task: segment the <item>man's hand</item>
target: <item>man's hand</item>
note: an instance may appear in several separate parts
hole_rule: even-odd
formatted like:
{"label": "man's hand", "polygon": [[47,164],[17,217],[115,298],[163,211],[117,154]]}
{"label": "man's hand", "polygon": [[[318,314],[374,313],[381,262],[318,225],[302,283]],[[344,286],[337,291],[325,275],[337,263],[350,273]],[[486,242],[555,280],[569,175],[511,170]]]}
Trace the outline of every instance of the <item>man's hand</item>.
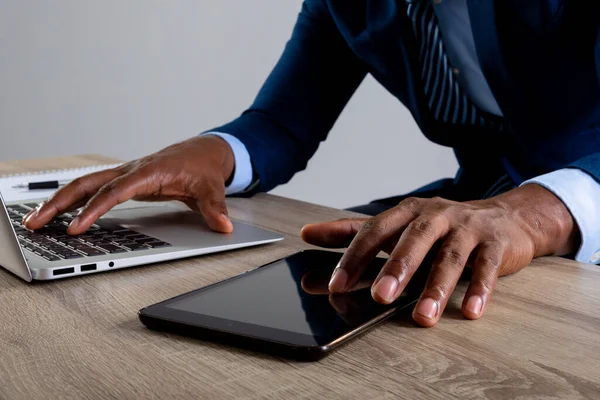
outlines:
{"label": "man's hand", "polygon": [[57,191],[48,201],[24,217],[25,226],[30,229],[39,229],[58,215],[70,210],[83,206],[82,211],[72,222],[68,229],[69,234],[80,234],[86,231],[96,220],[115,206],[128,200],[153,201],[181,200],[192,209],[201,213],[211,229],[227,233],[232,231],[233,227],[228,217],[225,202],[225,183],[234,170],[234,157],[230,146],[222,139],[215,136],[207,135],[193,138],[166,148],[154,154],[125,164],[119,167],[83,176]]}
{"label": "man's hand", "polygon": [[330,292],[342,293],[352,287],[360,277],[366,265],[382,250],[390,255],[371,288],[372,298],[381,303],[391,303],[397,299],[434,245],[439,241],[440,249],[435,258],[427,282],[413,313],[414,320],[422,326],[433,326],[439,319],[465,267],[472,266],[472,279],[463,301],[462,310],[466,318],[477,319],[484,314],[498,277],[516,272],[529,264],[533,258],[546,255],[562,255],[574,252],[579,241],[579,232],[568,210],[561,201],[550,192],[540,186],[531,184],[521,187],[491,199],[461,203],[438,198],[430,199],[409,198],[393,208],[373,218],[345,219],[326,223],[306,225],[302,230],[302,238],[309,243],[325,247],[348,247],[329,283]]}

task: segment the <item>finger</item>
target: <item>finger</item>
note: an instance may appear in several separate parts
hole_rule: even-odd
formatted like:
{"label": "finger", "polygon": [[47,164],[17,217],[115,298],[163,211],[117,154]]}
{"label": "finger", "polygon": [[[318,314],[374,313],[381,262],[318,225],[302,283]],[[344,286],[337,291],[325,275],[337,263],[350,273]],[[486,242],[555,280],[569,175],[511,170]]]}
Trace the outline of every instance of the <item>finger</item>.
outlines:
{"label": "finger", "polygon": [[372,289],[372,296],[378,303],[389,304],[396,300],[402,292],[431,249],[438,240],[447,234],[450,225],[448,219],[439,213],[435,215],[424,215],[413,220],[403,232],[396,246],[376,279]]}
{"label": "finger", "polygon": [[426,326],[433,326],[438,321],[446,306],[452,292],[453,292],[472,251],[477,245],[477,240],[475,236],[465,231],[453,231],[448,235],[435,259],[428,277],[427,282],[418,302],[413,311],[413,318],[419,325]]}
{"label": "finger", "polygon": [[473,264],[471,281],[464,298],[462,306],[463,314],[467,319],[477,319],[481,317],[486,309],[497,281],[504,254],[505,248],[500,243],[489,242],[482,245],[476,250],[477,254]]}
{"label": "finger", "polygon": [[329,296],[329,301],[331,305],[335,310],[340,318],[347,324],[351,326],[355,326],[360,324],[362,315],[364,310],[354,298],[354,297],[348,294],[344,294],[340,295],[333,294]]}
{"label": "finger", "polygon": [[305,225],[301,230],[301,237],[307,243],[322,247],[335,248],[342,248],[347,247],[368,218],[348,218],[330,222],[310,224]]}
{"label": "finger", "polygon": [[375,256],[381,251],[383,247],[397,236],[419,213],[421,206],[421,201],[417,199],[410,199],[402,202],[396,207],[366,221],[344,254],[334,272],[329,286],[331,291],[335,293],[343,293],[356,282]]}
{"label": "finger", "polygon": [[[330,294],[328,286],[330,275],[320,271],[314,270],[306,273],[301,280],[301,288],[307,293],[313,295],[321,295]],[[364,280],[360,279],[353,287],[349,289],[349,292],[359,291],[370,287],[374,281],[370,280]]]}
{"label": "finger", "polygon": [[98,190],[81,210],[79,214],[70,224],[67,231],[69,234],[76,235],[84,232],[99,218],[115,206],[124,202],[139,194],[149,191],[153,191],[154,188],[148,185],[149,181],[153,183],[144,174],[138,173],[129,173],[121,176],[107,183]]}
{"label": "finger", "polygon": [[27,228],[34,230],[42,227],[52,220],[55,216],[59,215],[68,210],[72,209],[74,205],[79,204],[92,196],[103,186],[107,183],[120,176],[123,172],[117,169],[109,169],[84,176],[77,179],[60,189],[47,201],[39,205],[35,211],[27,215],[24,219],[24,223]]}
{"label": "finger", "polygon": [[204,182],[194,190],[197,200],[196,205],[210,229],[217,232],[228,233],[233,232],[233,225],[228,216],[228,212],[225,201],[225,189],[222,183],[220,185]]}
{"label": "finger", "polygon": [[[304,241],[310,244],[322,247],[331,248],[344,248],[349,246],[356,235],[369,218],[348,218],[329,222],[310,224],[305,225],[301,230],[301,236]],[[397,242],[397,238],[393,238],[382,245],[382,250],[387,253],[391,253]]]}
{"label": "finger", "polygon": [[328,276],[316,270],[312,270],[303,275],[301,282],[301,286],[304,291],[308,294],[313,295],[322,295],[329,294],[328,285]]}

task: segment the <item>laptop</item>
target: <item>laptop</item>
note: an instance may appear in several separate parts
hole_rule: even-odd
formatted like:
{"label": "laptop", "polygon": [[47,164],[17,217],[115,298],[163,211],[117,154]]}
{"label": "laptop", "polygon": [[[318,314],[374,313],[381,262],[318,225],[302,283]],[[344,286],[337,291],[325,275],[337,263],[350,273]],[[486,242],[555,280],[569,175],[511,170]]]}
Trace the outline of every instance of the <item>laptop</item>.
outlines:
{"label": "laptop", "polygon": [[189,257],[270,243],[284,239],[280,234],[233,220],[234,231],[230,234],[217,233],[210,230],[201,216],[176,202],[153,203],[130,201],[118,206],[97,221],[84,235],[72,236],[66,233],[67,226],[74,218],[77,211],[69,212],[59,216],[40,230],[34,231],[27,230],[21,223],[23,216],[36,207],[41,200],[6,204],[0,193],[0,266],[26,281],[39,280],[52,280]]}

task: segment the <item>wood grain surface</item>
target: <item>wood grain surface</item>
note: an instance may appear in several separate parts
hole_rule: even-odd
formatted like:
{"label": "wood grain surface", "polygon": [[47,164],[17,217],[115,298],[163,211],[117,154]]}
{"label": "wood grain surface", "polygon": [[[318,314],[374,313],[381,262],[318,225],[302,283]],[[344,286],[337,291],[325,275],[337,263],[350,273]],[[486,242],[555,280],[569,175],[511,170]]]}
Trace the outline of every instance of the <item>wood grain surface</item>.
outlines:
{"label": "wood grain surface", "polygon": [[[261,193],[251,199],[230,199],[228,203],[232,217],[281,232],[286,240],[272,245],[44,283],[28,284],[1,269],[0,275],[0,399],[320,399],[526,399],[600,399],[600,267],[554,258],[539,259],[523,271],[500,280],[486,316],[480,321],[465,321],[459,311],[465,285],[460,285],[440,323],[435,328],[417,328],[407,315],[397,317],[317,363],[301,363],[196,340],[147,330],[136,316],[140,308],[217,281],[307,248],[298,237],[299,228],[305,223],[348,216],[350,213]],[[103,163],[114,161],[97,155],[0,163],[0,174]]]}

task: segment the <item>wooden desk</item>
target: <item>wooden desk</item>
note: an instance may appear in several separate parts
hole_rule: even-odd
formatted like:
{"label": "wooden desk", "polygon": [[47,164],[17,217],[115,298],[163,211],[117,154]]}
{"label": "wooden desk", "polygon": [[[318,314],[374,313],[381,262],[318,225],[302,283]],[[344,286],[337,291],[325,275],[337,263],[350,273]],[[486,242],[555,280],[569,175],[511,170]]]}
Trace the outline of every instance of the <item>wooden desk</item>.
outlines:
{"label": "wooden desk", "polygon": [[[284,233],[286,240],[274,245],[46,283],[27,284],[2,270],[0,277],[0,399],[184,398],[227,399],[305,398],[422,399],[509,398],[600,398],[600,268],[554,258],[539,260],[518,274],[500,280],[486,316],[476,323],[462,319],[459,307],[465,288],[462,284],[441,321],[434,329],[417,328],[407,315],[378,328],[319,363],[300,363],[147,330],[137,319],[138,309],[274,260],[306,247],[297,236],[303,223],[341,217],[349,213],[269,195],[259,195],[251,199],[233,199],[228,202],[233,217]],[[0,164],[0,173],[90,164],[109,161],[97,156],[87,156]]]}

